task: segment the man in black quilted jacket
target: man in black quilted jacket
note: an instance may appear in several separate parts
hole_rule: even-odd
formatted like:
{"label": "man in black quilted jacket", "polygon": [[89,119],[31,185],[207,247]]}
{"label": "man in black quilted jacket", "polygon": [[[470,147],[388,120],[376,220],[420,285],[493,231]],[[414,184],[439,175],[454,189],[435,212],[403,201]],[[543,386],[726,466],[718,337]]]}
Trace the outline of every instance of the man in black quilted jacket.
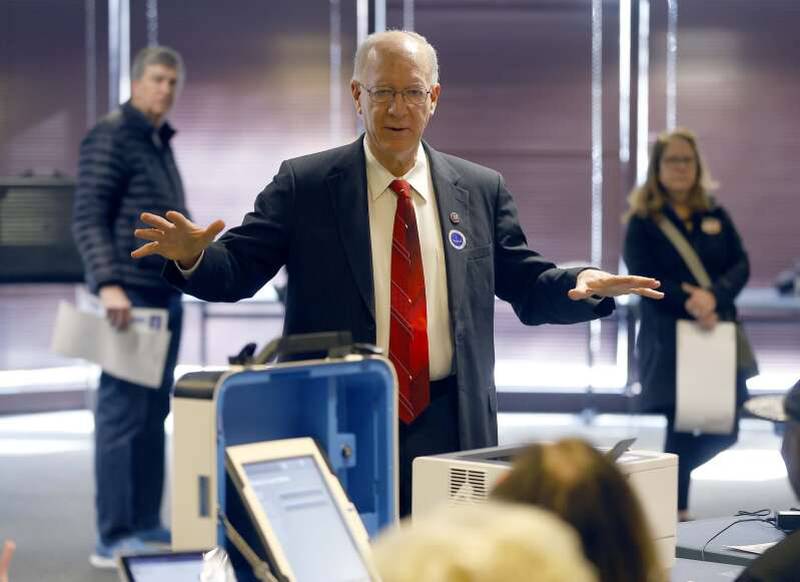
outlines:
{"label": "man in black quilted jacket", "polygon": [[160,278],[164,259],[153,257],[135,262],[129,255],[136,245],[132,230],[141,225],[137,217],[144,211],[160,214],[169,209],[185,208],[183,186],[169,143],[175,132],[166,119],[179,91],[184,74],[181,56],[171,48],[147,47],[136,56],[132,69],[131,99],[101,120],[88,134],[81,144],[73,228],[73,234],[85,264],[86,282],[91,292],[98,295],[112,325],[122,331],[131,321],[131,307],[152,307],[168,309],[171,339],[161,386],[155,389],[122,380],[104,372],[101,376],[95,414],[95,457],[97,544],[90,561],[97,567],[114,567],[114,555],[121,551],[140,550],[146,542],[169,542],[169,532],[161,525],[160,514],[164,476],[164,421],[169,411],[170,393],[179,343],[182,314],[179,293]]}

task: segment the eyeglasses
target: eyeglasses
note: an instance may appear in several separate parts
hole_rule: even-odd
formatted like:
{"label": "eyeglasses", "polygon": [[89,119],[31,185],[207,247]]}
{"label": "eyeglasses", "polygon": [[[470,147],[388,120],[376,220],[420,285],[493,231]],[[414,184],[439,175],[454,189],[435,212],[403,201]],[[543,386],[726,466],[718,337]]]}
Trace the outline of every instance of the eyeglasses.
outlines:
{"label": "eyeglasses", "polygon": [[419,87],[414,87],[408,88],[398,91],[389,87],[374,87],[370,88],[358,83],[368,94],[371,100],[375,103],[381,104],[390,102],[395,100],[395,95],[400,94],[406,104],[420,105],[425,103],[432,91]]}
{"label": "eyeglasses", "polygon": [[696,164],[696,158],[687,156],[686,157],[676,156],[670,156],[662,159],[662,163],[670,166],[685,165],[687,166]]}

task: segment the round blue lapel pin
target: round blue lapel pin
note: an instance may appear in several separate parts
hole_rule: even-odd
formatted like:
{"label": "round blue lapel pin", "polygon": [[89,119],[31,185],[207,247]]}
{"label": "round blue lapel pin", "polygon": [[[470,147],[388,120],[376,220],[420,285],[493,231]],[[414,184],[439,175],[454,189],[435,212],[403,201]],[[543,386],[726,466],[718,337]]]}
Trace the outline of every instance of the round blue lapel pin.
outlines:
{"label": "round blue lapel pin", "polygon": [[448,239],[452,247],[458,250],[462,250],[466,244],[466,240],[462,232],[455,229],[451,229],[448,234]]}

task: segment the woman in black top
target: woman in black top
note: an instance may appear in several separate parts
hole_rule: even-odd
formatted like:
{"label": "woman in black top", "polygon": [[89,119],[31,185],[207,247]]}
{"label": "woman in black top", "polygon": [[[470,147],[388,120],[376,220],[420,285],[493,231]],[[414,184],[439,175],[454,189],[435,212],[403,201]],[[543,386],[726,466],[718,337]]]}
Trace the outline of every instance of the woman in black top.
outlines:
{"label": "woman in black top", "polygon": [[[694,136],[687,130],[680,129],[659,136],[651,155],[646,183],[633,191],[629,199],[630,207],[626,217],[628,224],[624,247],[624,258],[630,272],[657,278],[665,297],[660,301],[643,299],[641,305],[641,325],[637,343],[643,410],[665,414],[668,419],[665,450],[679,455],[678,480],[678,509],[681,520],[688,519],[688,493],[691,471],[736,442],[738,435],[738,413],[731,435],[719,435],[684,433],[674,431],[676,390],[676,323],[678,319],[694,320],[703,328],[712,329],[719,321],[736,321],[734,300],[749,279],[749,262],[741,240],[727,212],[709,196],[710,179],[704,169]],[[701,287],[674,246],[657,225],[662,218],[672,222],[691,245],[711,278],[712,286],[707,290]],[[737,373],[737,410],[747,397],[746,374]]]}

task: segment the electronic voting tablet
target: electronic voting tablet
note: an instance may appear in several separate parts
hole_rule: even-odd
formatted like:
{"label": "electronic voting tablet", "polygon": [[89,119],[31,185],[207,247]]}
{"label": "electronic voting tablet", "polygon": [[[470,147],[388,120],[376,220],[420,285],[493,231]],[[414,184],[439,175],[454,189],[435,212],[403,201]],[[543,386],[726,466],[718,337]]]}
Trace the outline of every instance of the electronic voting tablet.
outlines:
{"label": "electronic voting tablet", "polygon": [[254,523],[277,576],[292,582],[369,582],[378,579],[370,563],[368,535],[355,507],[348,499],[339,481],[330,469],[314,441],[310,437],[270,441],[226,447],[227,468]]}
{"label": "electronic voting tablet", "polygon": [[187,551],[185,552],[171,552],[140,554],[136,555],[120,556],[118,562],[120,576],[123,582],[198,582],[203,568],[203,553],[199,551]]}

